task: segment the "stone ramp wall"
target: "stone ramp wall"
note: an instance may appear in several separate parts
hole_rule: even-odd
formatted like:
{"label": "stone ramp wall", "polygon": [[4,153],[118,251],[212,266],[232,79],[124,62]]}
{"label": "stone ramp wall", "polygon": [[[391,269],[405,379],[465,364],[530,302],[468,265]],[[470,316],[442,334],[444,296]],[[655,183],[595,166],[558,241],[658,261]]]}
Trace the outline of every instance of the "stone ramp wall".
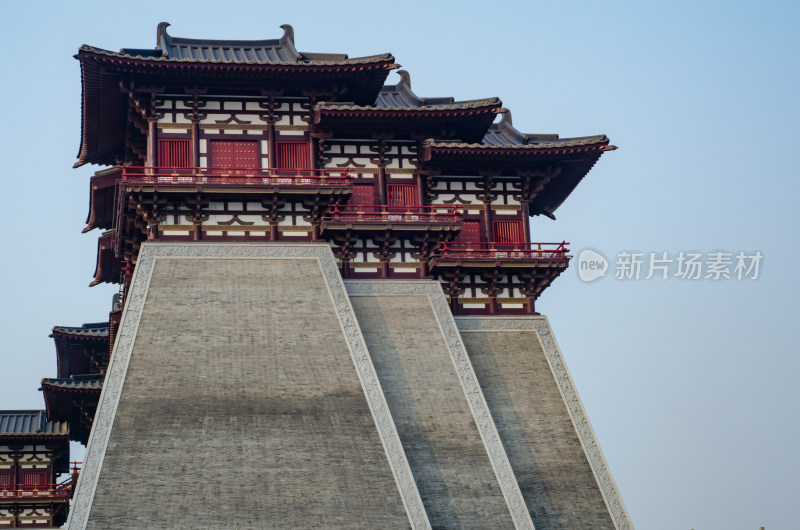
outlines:
{"label": "stone ramp wall", "polygon": [[[231,245],[154,245],[143,246],[143,255],[153,261],[140,260],[121,329],[98,414],[70,520],[71,528],[393,528],[429,527],[384,403],[367,401],[381,393],[361,343],[361,360],[351,350],[361,338],[328,246],[309,245],[307,260],[302,245],[287,252],[301,255],[288,259],[269,259],[280,254],[281,246],[249,246],[238,252]],[[126,345],[132,345],[127,366],[123,367]],[[351,319],[348,325],[342,322],[342,312]]]}
{"label": "stone ramp wall", "polygon": [[542,317],[456,317],[456,322],[508,456],[537,530],[572,528],[610,529],[615,528],[632,528],[623,505],[590,427],[546,320]]}
{"label": "stone ramp wall", "polygon": [[[493,424],[458,337],[458,333],[440,286],[434,281],[363,281],[349,280],[345,283],[363,335],[379,377],[431,524],[436,528],[533,528],[499,441],[495,451],[491,450]],[[476,416],[487,421],[476,423]]]}
{"label": "stone ramp wall", "polygon": [[329,246],[317,244],[147,244],[143,245],[109,368],[68,522],[69,528],[432,528],[538,528],[632,528],[545,318],[541,317],[452,317],[440,286],[434,281],[354,281],[342,282]]}

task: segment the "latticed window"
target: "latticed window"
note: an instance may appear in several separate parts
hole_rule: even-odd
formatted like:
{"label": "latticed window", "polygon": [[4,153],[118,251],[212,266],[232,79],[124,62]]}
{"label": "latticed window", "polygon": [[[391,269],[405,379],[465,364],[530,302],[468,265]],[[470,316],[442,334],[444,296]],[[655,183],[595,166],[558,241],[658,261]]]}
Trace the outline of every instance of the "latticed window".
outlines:
{"label": "latticed window", "polygon": [[514,243],[523,241],[523,227],[521,221],[495,221],[493,225],[494,231],[494,241],[504,243]]}
{"label": "latticed window", "polygon": [[276,167],[282,169],[310,169],[309,143],[305,142],[279,141],[276,144],[277,157],[276,162]]}
{"label": "latticed window", "polygon": [[4,489],[8,489],[12,484],[12,472],[0,472],[0,490]]}
{"label": "latticed window", "polygon": [[260,167],[259,160],[258,143],[255,141],[236,141],[210,140],[209,167],[224,169],[255,169]]}
{"label": "latticed window", "polygon": [[387,186],[388,190],[388,205],[412,206],[418,204],[417,185],[393,185],[391,184]]}
{"label": "latticed window", "polygon": [[22,486],[26,488],[33,488],[46,485],[47,484],[46,475],[45,471],[24,471],[22,474]]}
{"label": "latticed window", "polygon": [[161,139],[158,143],[158,164],[160,167],[177,168],[182,168],[191,167],[192,163],[190,140]]}

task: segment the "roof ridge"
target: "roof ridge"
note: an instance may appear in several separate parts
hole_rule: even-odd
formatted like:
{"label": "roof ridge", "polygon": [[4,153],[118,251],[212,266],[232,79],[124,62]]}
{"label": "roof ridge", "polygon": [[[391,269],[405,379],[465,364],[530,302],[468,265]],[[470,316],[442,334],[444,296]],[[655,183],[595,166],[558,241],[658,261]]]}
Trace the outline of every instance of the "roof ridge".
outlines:
{"label": "roof ridge", "polygon": [[498,97],[491,97],[482,99],[469,100],[461,102],[455,102],[451,104],[440,104],[425,106],[414,107],[392,106],[368,105],[357,105],[347,102],[341,102],[321,101],[316,104],[315,108],[327,107],[332,109],[343,110],[395,110],[418,111],[457,110],[472,108],[495,106],[503,103]]}
{"label": "roof ridge", "polygon": [[[80,52],[89,53],[100,55],[153,62],[188,63],[242,64],[247,65],[258,65],[262,64],[275,65],[322,66],[366,64],[379,62],[394,61],[394,56],[390,53],[386,53],[354,58],[347,58],[343,60],[316,60],[292,62],[288,61],[274,61],[264,62],[252,60],[247,61],[194,58],[177,58],[127,53],[126,50],[140,52],[145,50],[129,48],[123,48],[119,53],[85,44],[79,48],[79,54],[74,57],[80,59]],[[326,54],[332,56],[345,54]],[[311,56],[320,55],[311,53]]]}
{"label": "roof ridge", "polygon": [[495,144],[439,141],[429,138],[424,141],[424,146],[441,147],[476,148],[491,149],[543,149],[557,147],[570,147],[607,142],[609,141],[608,137],[604,134],[598,135],[581,137],[563,138],[558,139],[525,144]]}

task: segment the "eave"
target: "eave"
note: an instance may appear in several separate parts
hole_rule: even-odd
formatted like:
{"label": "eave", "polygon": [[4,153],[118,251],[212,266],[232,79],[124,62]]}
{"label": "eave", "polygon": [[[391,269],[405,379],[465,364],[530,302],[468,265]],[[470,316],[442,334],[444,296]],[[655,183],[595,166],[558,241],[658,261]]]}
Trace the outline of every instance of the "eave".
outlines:
{"label": "eave", "polygon": [[84,373],[90,370],[90,362],[83,352],[87,349],[98,349],[108,352],[109,348],[109,327],[100,328],[83,326],[78,328],[72,327],[54,326],[50,337],[54,339],[57,361],[57,373],[60,378],[68,377],[76,373]]}
{"label": "eave", "polygon": [[103,234],[98,240],[96,269],[95,269],[93,281],[88,285],[91,287],[103,283],[120,283],[121,266],[121,262],[115,255],[113,245],[113,238],[114,234],[111,230]]}
{"label": "eave", "polygon": [[[46,378],[42,380],[40,389],[43,393],[48,417],[56,418],[69,423],[70,427],[68,438],[85,444],[87,442],[91,423],[93,419],[94,412],[102,390],[102,381],[91,387],[72,387],[66,382],[72,380],[66,379],[50,379]],[[91,409],[90,417],[86,417],[80,407]]]}
{"label": "eave", "polygon": [[179,91],[190,85],[212,88],[219,93],[261,95],[261,88],[269,87],[286,95],[304,95],[315,92],[364,104],[373,103],[390,71],[398,67],[390,54],[338,62],[319,61],[273,64],[186,60],[133,56],[82,46],[76,57],[81,65],[82,87],[82,127],[81,142],[76,167],[89,163],[111,165],[123,160],[128,107],[127,97],[120,89],[120,81],[134,81],[140,85],[153,85]]}
{"label": "eave", "polygon": [[543,188],[534,195],[529,204],[530,215],[543,215],[554,218],[554,213],[588,173],[604,152],[616,149],[605,135],[563,139],[528,145],[494,145],[425,141],[420,156],[421,168],[432,170],[438,175],[493,174],[500,176],[522,176],[543,170],[557,168],[558,172],[544,184]]}
{"label": "eave", "polygon": [[384,135],[390,133],[397,139],[420,139],[426,137],[432,137],[444,140],[448,139],[468,142],[479,141],[485,134],[503,104],[498,98],[492,98],[481,102],[459,105],[446,105],[431,107],[389,107],[342,105],[317,105],[314,111],[313,120],[317,130],[350,135]]}
{"label": "eave", "polygon": [[96,228],[108,229],[112,227],[113,221],[113,205],[115,185],[122,175],[122,168],[117,167],[97,172],[90,180],[90,204],[86,222],[87,226],[83,230],[84,233]]}

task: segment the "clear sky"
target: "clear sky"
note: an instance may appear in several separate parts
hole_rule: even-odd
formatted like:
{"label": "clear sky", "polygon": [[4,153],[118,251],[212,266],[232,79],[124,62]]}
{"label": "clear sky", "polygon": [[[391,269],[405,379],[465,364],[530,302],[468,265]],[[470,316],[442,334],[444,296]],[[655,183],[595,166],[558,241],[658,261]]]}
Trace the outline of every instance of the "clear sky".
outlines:
{"label": "clear sky", "polygon": [[[55,350],[48,335],[52,326],[106,320],[114,286],[87,287],[95,267],[97,232],[81,235],[88,207],[89,177],[97,167],[71,169],[80,143],[80,80],[78,63],[71,57],[83,43],[107,49],[155,47],[156,23],[169,20],[173,36],[240,39],[278,38],[283,22],[294,25],[297,45],[303,51],[344,52],[354,56],[391,52],[411,74],[413,90],[421,96],[500,97],[521,131],[578,136],[606,133],[620,149],[606,154],[557,213],[558,221],[534,218],[534,241],[570,241],[574,251],[592,247],[611,261],[607,277],[588,284],[577,278],[577,263],[539,298],[538,309],[549,317],[585,407],[634,524],[640,529],[799,529],[796,496],[800,488],[800,463],[794,443],[800,436],[798,378],[798,236],[798,168],[792,144],[797,133],[800,68],[800,4],[793,2],[466,2],[195,2],[20,2],[4,5],[0,92],[5,126],[0,129],[4,205],[0,247],[2,362],[0,370],[0,408],[43,408],[39,379],[56,376]],[[617,255],[622,251],[647,253],[724,252],[762,253],[758,280],[614,280]]]}

